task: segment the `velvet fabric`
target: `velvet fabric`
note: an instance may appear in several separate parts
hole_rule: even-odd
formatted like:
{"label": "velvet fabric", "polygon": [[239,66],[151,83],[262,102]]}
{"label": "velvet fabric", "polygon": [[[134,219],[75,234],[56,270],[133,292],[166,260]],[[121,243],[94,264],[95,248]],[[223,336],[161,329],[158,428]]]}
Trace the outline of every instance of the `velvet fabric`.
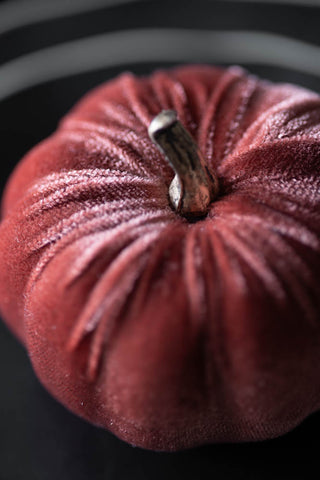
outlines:
{"label": "velvet fabric", "polygon": [[[226,69],[198,65],[157,72],[148,78],[137,78],[128,72],[86,95],[62,121],[57,131],[26,155],[12,175],[3,197],[0,233],[0,309],[9,326],[27,348],[36,373],[43,385],[70,410],[137,446],[159,450],[176,450],[211,442],[232,442],[268,439],[286,433],[320,406],[320,293],[319,288],[320,254],[320,96],[308,90],[287,84],[276,85],[247,74],[239,66]],[[146,133],[151,119],[163,109],[174,109],[199,146],[209,166],[217,172],[221,191],[205,218],[191,224],[171,209],[167,192],[174,173]]]}

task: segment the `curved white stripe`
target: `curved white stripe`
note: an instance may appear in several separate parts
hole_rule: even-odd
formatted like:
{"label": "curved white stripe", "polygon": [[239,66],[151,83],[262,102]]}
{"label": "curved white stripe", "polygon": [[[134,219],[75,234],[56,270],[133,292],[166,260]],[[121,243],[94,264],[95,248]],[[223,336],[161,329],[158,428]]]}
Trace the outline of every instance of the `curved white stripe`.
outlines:
{"label": "curved white stripe", "polygon": [[[52,1],[34,0],[28,1],[14,0],[7,4],[0,5],[0,34],[7,32],[16,28],[38,23],[45,20],[50,20],[66,16],[71,16],[76,14],[88,12],[111,6],[135,2],[139,0],[58,0]],[[306,6],[320,7],[320,0],[246,0],[252,2],[295,5]],[[244,0],[223,0],[228,2],[233,1],[241,2]]]}
{"label": "curved white stripe", "polygon": [[7,4],[0,5],[0,35],[14,29],[47,20],[51,20],[63,17],[98,10],[103,8],[136,2],[139,0],[56,0],[52,1],[34,0],[28,1],[14,0]]}
{"label": "curved white stripe", "polygon": [[320,76],[320,47],[283,36],[262,32],[236,31],[214,31],[167,29],[147,29],[145,30],[130,30],[99,35],[70,42],[41,50],[18,58],[0,66],[0,100],[5,98],[22,90],[48,81],[112,66],[121,66],[129,63],[152,62],[162,61],[167,62],[223,63],[247,63],[264,64],[290,68],[295,70]]}

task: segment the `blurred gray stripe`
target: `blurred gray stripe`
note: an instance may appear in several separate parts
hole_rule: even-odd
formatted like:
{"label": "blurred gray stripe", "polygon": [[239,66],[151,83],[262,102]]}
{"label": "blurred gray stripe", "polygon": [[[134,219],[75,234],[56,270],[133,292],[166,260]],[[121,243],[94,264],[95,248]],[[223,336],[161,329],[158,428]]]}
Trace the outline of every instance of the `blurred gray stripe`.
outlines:
{"label": "blurred gray stripe", "polygon": [[89,12],[100,9],[123,4],[128,4],[139,0],[57,0],[47,1],[39,0],[23,1],[16,0],[0,5],[0,35],[14,29],[32,24],[40,23],[42,21],[55,19],[82,13]]}
{"label": "blurred gray stripe", "polygon": [[98,35],[43,49],[8,62],[0,66],[0,100],[27,88],[52,80],[108,67],[126,65],[130,63],[165,61],[170,62],[221,63],[251,63],[284,67],[320,76],[320,47],[280,35],[262,32],[240,31],[215,31],[168,29],[145,29],[141,30],[129,30]]}
{"label": "blurred gray stripe", "polygon": [[[49,2],[41,0],[29,0],[27,1],[16,0],[0,5],[0,34],[4,33],[13,29],[44,21],[96,10],[113,6],[129,3],[137,2],[138,0],[53,0]],[[320,0],[246,0],[253,3],[292,4],[290,5],[313,6],[320,7]],[[233,1],[244,1],[242,0],[223,0],[228,2]]]}

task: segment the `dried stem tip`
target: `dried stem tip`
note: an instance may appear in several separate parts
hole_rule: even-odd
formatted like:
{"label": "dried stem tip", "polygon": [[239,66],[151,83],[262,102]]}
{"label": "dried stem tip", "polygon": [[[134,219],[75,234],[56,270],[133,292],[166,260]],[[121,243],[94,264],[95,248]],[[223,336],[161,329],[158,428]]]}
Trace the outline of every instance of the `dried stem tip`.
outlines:
{"label": "dried stem tip", "polygon": [[169,195],[172,205],[177,212],[182,215],[190,218],[203,216],[207,214],[210,203],[217,196],[218,190],[218,184],[216,176],[209,170],[200,152],[198,147],[191,136],[177,118],[176,112],[171,110],[164,110],[154,118],[150,124],[148,131],[150,138],[164,155],[168,162],[175,172],[175,176],[169,187]]}

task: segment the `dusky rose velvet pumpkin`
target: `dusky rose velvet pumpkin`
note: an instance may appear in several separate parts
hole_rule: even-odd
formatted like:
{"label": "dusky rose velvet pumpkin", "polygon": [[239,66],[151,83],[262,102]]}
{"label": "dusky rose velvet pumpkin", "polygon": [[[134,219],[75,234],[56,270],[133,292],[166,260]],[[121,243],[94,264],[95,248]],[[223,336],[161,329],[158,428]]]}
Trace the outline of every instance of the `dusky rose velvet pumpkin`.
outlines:
{"label": "dusky rose velvet pumpkin", "polygon": [[[320,303],[319,299],[320,251],[320,96],[297,86],[260,81],[237,67],[226,69],[197,65],[156,72],[148,78],[137,78],[127,73],[89,93],[63,120],[55,133],[25,156],[11,177],[4,196],[0,234],[0,304],[3,317],[28,350],[35,372],[45,387],[70,410],[135,445],[158,450],[176,450],[210,442],[249,441],[275,437],[290,430],[320,406]],[[170,204],[167,191],[175,173],[147,134],[152,118],[167,109],[176,111],[179,119],[198,145],[207,166],[218,176],[219,194],[210,204],[207,215],[192,221],[176,212]]]}

